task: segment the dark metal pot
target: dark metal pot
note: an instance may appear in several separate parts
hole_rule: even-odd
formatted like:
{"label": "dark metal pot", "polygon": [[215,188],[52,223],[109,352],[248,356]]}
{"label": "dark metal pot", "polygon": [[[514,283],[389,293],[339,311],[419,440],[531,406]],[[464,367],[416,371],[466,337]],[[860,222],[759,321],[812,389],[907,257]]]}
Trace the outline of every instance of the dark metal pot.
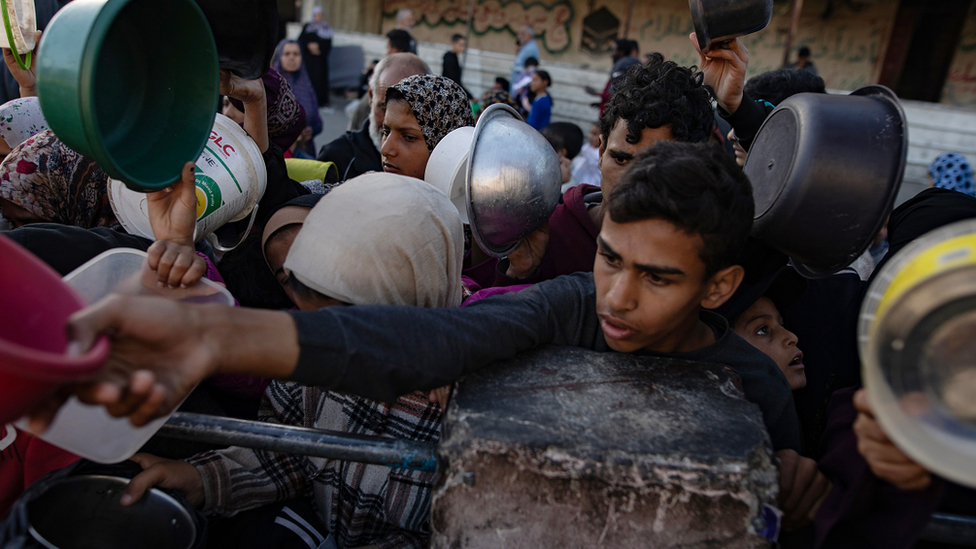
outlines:
{"label": "dark metal pot", "polygon": [[689,0],[689,6],[699,46],[704,51],[714,44],[757,32],[765,28],[771,20],[773,9],[773,0]]}
{"label": "dark metal pot", "polygon": [[187,549],[193,546],[197,534],[194,522],[188,511],[173,498],[159,490],[151,489],[139,502],[124,508],[118,503],[129,481],[118,477],[94,475],[82,475],[67,478],[51,487],[28,504],[28,517],[31,535],[42,545],[51,549],[102,549],[132,547],[147,549]]}
{"label": "dark metal pot", "polygon": [[754,236],[789,256],[800,273],[811,278],[827,276],[849,265],[869,247],[889,213],[903,177],[908,146],[908,131],[904,113],[896,95],[884,86],[866,86],[847,95],[800,94],[787,99],[767,118],[753,142],[744,169],[752,184],[755,204]]}

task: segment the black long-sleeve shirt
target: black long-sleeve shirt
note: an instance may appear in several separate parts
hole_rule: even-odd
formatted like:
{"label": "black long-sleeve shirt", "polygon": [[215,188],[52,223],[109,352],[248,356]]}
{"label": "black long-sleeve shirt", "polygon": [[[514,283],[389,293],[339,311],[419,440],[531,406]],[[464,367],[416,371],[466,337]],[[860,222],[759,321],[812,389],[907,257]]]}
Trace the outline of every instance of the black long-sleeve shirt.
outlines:
{"label": "black long-sleeve shirt", "polygon": [[[437,309],[396,306],[333,307],[311,312],[292,312],[299,333],[300,359],[291,380],[390,403],[400,395],[416,390],[428,390],[451,383],[465,374],[544,344],[570,345],[601,352],[611,351],[604,337],[596,310],[596,292],[592,273],[578,273],[546,281],[516,293],[481,300],[465,308]],[[710,311],[701,311],[701,317],[716,333],[716,342],[695,352],[666,354],[640,351],[644,354],[727,365],[739,374],[746,398],[760,407],[774,448],[800,450],[799,428],[788,381],[771,359],[732,332],[724,318]]]}

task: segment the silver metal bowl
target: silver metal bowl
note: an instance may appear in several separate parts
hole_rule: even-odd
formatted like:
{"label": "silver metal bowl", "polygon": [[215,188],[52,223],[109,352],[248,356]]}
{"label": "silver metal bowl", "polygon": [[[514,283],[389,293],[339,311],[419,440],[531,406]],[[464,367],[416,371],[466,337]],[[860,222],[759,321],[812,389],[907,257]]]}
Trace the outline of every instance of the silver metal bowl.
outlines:
{"label": "silver metal bowl", "polygon": [[524,122],[515,110],[505,105],[498,104],[488,107],[480,117],[473,136],[466,177],[467,208],[469,222],[474,238],[484,251],[496,257],[505,257],[517,247],[519,241],[542,226],[552,214],[559,202],[562,178],[558,156],[547,140],[536,130]]}
{"label": "silver metal bowl", "polygon": [[197,534],[194,522],[188,511],[172,497],[157,489],[152,489],[139,501],[128,507],[121,506],[119,501],[129,481],[124,478],[94,475],[81,475],[68,478],[52,486],[28,504],[28,521],[31,535],[42,545],[50,549],[98,549],[132,547],[148,549],[188,549],[193,546]]}

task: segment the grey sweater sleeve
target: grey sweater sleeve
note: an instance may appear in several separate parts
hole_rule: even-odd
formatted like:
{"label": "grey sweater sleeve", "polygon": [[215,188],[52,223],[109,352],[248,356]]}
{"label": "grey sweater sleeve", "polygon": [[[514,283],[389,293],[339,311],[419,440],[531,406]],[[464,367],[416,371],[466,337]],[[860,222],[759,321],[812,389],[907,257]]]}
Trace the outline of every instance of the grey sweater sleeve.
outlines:
{"label": "grey sweater sleeve", "polygon": [[558,344],[600,349],[606,346],[595,310],[595,291],[591,273],[578,273],[544,282],[516,293],[492,297],[463,308],[437,309],[397,306],[366,306],[334,307],[308,312],[291,312],[299,333],[300,357],[291,381],[387,402],[413,390],[427,390],[449,384],[465,374],[544,344]]}

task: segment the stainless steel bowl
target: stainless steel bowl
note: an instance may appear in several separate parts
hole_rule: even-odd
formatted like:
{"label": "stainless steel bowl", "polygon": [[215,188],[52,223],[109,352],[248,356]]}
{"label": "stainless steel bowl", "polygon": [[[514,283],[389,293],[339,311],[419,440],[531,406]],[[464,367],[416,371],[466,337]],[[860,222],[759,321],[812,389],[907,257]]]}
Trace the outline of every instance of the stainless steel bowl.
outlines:
{"label": "stainless steel bowl", "polygon": [[689,6],[699,46],[703,51],[717,43],[757,32],[767,26],[771,20],[773,9],[773,0],[689,0]]}
{"label": "stainless steel bowl", "polygon": [[498,104],[488,107],[480,117],[473,136],[466,177],[467,207],[469,222],[473,236],[484,251],[496,257],[505,257],[517,247],[519,241],[542,226],[552,214],[559,202],[562,178],[558,156],[547,140],[536,130],[524,122],[515,110],[505,105]]}
{"label": "stainless steel bowl", "polygon": [[172,497],[156,489],[151,489],[139,502],[124,508],[118,502],[130,480],[113,476],[82,475],[67,478],[51,487],[27,505],[30,534],[42,545],[50,549],[98,549],[132,547],[147,549],[188,549],[193,546],[197,534],[194,522],[188,511]]}

